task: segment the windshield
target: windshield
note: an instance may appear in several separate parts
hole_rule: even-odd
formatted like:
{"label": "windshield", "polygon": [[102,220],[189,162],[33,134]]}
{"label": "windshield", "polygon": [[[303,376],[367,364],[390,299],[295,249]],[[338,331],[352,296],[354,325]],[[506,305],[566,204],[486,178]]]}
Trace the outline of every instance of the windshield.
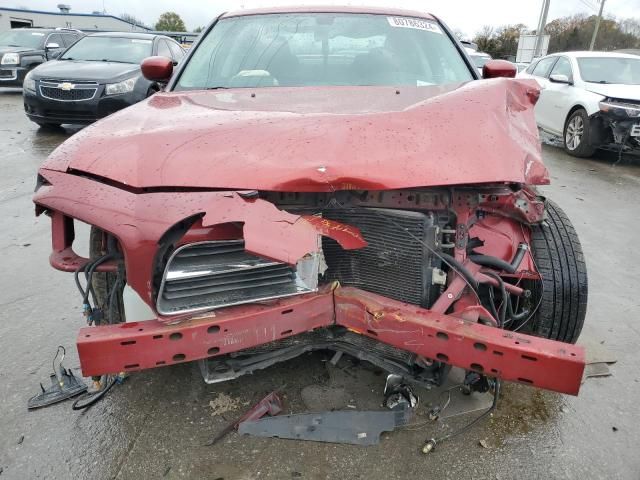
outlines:
{"label": "windshield", "polygon": [[65,52],[59,59],[64,60],[97,61],[103,61],[138,64],[145,58],[152,55],[152,40],[148,39],[140,39],[116,37],[94,37],[88,36],[82,38]]}
{"label": "windshield", "polygon": [[0,46],[26,47],[33,48],[38,48],[41,46],[46,34],[42,32],[38,32],[21,30],[11,30],[1,33],[0,34]]}
{"label": "windshield", "polygon": [[470,55],[471,59],[476,67],[481,68],[490,60],[491,60],[491,57],[487,56],[474,55]]}
{"label": "windshield", "polygon": [[608,57],[585,57],[577,59],[581,77],[586,82],[608,84],[617,84],[640,85],[640,58]]}
{"label": "windshield", "polygon": [[175,90],[248,87],[356,85],[428,85],[452,83],[473,80],[472,75],[454,44],[436,22],[415,18],[360,14],[310,13],[306,14],[276,14],[241,16],[220,20],[198,46],[177,83]]}

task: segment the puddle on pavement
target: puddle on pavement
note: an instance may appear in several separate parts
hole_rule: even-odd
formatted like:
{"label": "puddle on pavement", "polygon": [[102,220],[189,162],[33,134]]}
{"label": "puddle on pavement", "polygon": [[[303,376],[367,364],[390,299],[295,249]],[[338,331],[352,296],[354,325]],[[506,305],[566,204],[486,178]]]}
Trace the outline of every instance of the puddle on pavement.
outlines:
{"label": "puddle on pavement", "polygon": [[561,394],[515,384],[503,384],[503,390],[499,400],[498,407],[491,419],[490,426],[486,428],[485,432],[493,445],[502,446],[512,437],[526,435],[538,430],[556,430],[556,421],[566,407],[567,401]]}

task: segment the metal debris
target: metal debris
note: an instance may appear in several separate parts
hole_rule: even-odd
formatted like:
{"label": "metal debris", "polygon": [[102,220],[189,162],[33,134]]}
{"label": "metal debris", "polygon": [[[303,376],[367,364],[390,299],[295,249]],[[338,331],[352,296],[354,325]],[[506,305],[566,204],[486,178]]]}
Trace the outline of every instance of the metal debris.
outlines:
{"label": "metal debris", "polygon": [[238,427],[242,422],[249,421],[255,421],[267,414],[273,416],[277,415],[283,410],[282,402],[278,394],[274,391],[262,399],[241,417],[226,427],[205,445],[212,446],[229,433]]}
{"label": "metal debris", "polygon": [[413,392],[412,388],[404,382],[404,378],[400,375],[394,374],[389,374],[387,377],[384,392],[384,400],[383,405],[390,409],[404,408],[405,407],[415,408],[418,404],[419,399]]}

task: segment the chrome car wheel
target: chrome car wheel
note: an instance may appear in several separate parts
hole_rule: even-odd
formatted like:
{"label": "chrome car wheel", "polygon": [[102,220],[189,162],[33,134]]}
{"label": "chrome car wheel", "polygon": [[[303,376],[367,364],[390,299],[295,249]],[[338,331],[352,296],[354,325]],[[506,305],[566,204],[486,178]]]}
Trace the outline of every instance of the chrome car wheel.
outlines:
{"label": "chrome car wheel", "polygon": [[581,116],[574,116],[570,121],[567,126],[565,136],[565,141],[566,147],[570,150],[576,150],[580,145],[584,132],[584,124],[583,120]]}

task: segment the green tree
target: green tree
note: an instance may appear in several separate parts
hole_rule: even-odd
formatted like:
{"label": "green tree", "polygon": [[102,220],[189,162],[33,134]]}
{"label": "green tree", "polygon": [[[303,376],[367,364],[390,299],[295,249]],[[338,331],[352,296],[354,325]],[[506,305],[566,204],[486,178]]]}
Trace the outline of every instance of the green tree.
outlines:
{"label": "green tree", "polygon": [[[545,26],[545,33],[550,35],[548,53],[567,51],[584,50],[588,49],[591,37],[595,27],[596,15],[589,16],[582,14],[554,19]],[[630,48],[640,48],[640,22],[635,19],[624,19],[606,18],[601,21],[595,45],[595,50],[612,50]],[[518,41],[521,34],[533,33],[528,31],[524,24],[506,25],[497,28],[486,26],[474,37],[473,41],[478,45],[478,49],[489,54],[494,58],[505,58],[516,54]]]}
{"label": "green tree", "polygon": [[[595,28],[596,15],[588,16],[581,14],[553,20],[545,26],[545,33],[550,34],[549,53],[568,51],[584,50],[588,49],[591,37]],[[637,20],[629,19],[617,20],[613,18],[603,18],[600,25],[594,49],[599,50],[613,50],[627,48],[640,48],[640,31]]]}
{"label": "green tree", "polygon": [[161,14],[158,21],[155,25],[155,29],[159,31],[169,31],[182,32],[186,31],[186,28],[184,22],[178,14],[174,12],[166,12]]}
{"label": "green tree", "polygon": [[478,46],[478,50],[489,54],[494,58],[502,58],[512,56],[516,54],[518,41],[520,35],[528,32],[526,25],[523,24],[505,25],[495,28],[486,25],[479,33],[477,33],[473,40]]}

